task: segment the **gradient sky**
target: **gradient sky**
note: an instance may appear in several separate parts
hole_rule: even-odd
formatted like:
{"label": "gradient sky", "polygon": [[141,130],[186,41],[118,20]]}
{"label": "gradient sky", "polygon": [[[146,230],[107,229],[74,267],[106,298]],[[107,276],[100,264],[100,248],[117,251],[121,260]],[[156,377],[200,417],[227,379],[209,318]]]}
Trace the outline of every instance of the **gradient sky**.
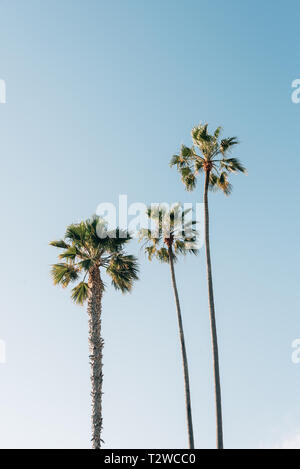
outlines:
{"label": "gradient sky", "polygon": [[[299,400],[300,366],[291,363],[292,341],[300,336],[299,305],[299,146],[300,106],[291,102],[291,81],[300,77],[299,42],[300,2],[291,0],[227,0],[160,0],[87,0],[0,0],[0,78],[7,82],[7,104],[0,104],[0,133],[2,222],[0,231],[2,251],[0,339],[6,341],[7,363],[0,366],[0,447],[5,448],[86,448],[90,446],[90,395],[86,309],[73,305],[67,292],[53,286],[49,274],[50,266],[56,259],[56,252],[47,242],[62,236],[67,224],[90,217],[100,202],[117,202],[119,194],[127,194],[130,202],[201,202],[202,183],[195,192],[187,195],[175,170],[168,169],[169,160],[183,142],[189,144],[191,127],[204,120],[213,128],[222,124],[225,136],[237,135],[242,143],[235,151],[247,167],[250,175],[235,177],[232,197],[211,194],[212,255],[221,359],[225,445],[230,448],[255,448],[300,445],[300,411]],[[104,448],[181,448],[187,445],[182,371],[176,317],[168,266],[147,262],[135,242],[128,249],[140,256],[141,278],[131,295],[124,296],[107,287],[103,305],[104,361]],[[199,258],[185,259],[177,268],[190,367],[196,446],[203,449],[215,447],[215,427],[211,351],[203,249]]]}

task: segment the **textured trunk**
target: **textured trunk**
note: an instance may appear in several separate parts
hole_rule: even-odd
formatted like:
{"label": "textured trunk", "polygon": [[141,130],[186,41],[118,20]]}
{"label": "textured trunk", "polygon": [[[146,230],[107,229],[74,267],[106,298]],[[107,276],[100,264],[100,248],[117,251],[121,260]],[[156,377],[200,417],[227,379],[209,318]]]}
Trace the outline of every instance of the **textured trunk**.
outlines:
{"label": "textured trunk", "polygon": [[194,450],[194,439],[193,430],[192,415],[191,402],[190,389],[189,376],[188,365],[184,334],[180,305],[177,287],[174,268],[173,257],[173,253],[171,248],[169,248],[170,265],[171,271],[172,283],[174,291],[177,312],[179,329],[181,346],[183,366],[184,376],[185,390],[186,408],[187,422],[188,428],[189,448]]}
{"label": "textured trunk", "polygon": [[217,449],[223,449],[223,439],[222,416],[221,391],[220,379],[218,346],[216,322],[214,300],[211,263],[210,249],[209,226],[208,192],[210,171],[207,169],[205,179],[204,199],[205,219],[205,243],[206,251],[207,269],[208,291],[210,315],[211,331],[213,351],[213,362],[214,370],[215,392],[216,414],[217,434]]}
{"label": "textured trunk", "polygon": [[101,280],[99,268],[95,267],[89,272],[89,292],[88,305],[89,327],[89,354],[91,370],[91,386],[92,408],[92,437],[93,449],[101,449],[102,415],[102,387],[103,377],[102,368],[103,340],[101,337],[101,306],[103,289],[103,285]]}

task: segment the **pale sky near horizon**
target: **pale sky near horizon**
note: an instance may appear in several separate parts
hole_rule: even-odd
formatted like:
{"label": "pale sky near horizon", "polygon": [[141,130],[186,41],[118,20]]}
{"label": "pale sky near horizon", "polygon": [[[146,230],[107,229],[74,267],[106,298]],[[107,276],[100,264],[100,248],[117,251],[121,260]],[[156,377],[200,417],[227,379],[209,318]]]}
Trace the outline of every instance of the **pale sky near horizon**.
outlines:
{"label": "pale sky near horizon", "polygon": [[[50,266],[56,259],[56,250],[48,246],[49,241],[63,236],[66,225],[92,216],[100,202],[117,203],[119,194],[127,194],[129,202],[202,202],[202,181],[193,193],[186,193],[176,171],[169,168],[169,159],[183,143],[190,144],[190,130],[196,123],[207,121],[212,129],[222,124],[225,136],[238,136],[241,143],[234,152],[248,168],[249,176],[233,177],[234,191],[229,199],[220,194],[210,194],[213,268],[221,363],[225,444],[227,448],[300,447],[300,365],[292,364],[292,342],[300,337],[299,300],[299,161],[300,105],[291,103],[292,81],[300,77],[300,63],[298,50],[300,5],[298,1],[218,0],[153,1],[139,0],[0,0],[0,78],[6,82],[7,102],[0,105],[0,133],[2,224],[0,233],[2,245],[0,339],[6,343],[6,363],[0,365],[0,448],[90,448],[90,393],[86,310],[71,303],[69,292],[53,287],[49,274]],[[103,304],[104,364],[104,448],[184,448],[187,444],[182,373],[176,316],[168,267],[147,261],[134,241],[127,250],[139,256],[141,277],[131,295],[123,296],[108,285]],[[189,357],[196,448],[215,448],[215,425],[211,353],[204,252],[197,258],[186,258],[176,266]]]}

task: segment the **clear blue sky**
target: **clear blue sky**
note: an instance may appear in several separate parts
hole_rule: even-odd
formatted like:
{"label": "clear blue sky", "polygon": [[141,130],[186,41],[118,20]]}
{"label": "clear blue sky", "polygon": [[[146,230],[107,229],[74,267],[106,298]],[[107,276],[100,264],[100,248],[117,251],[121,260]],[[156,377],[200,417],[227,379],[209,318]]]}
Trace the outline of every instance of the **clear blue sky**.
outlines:
{"label": "clear blue sky", "polygon": [[[299,42],[299,2],[291,0],[198,1],[90,0],[0,0],[0,79],[6,79],[8,104],[0,105],[1,204],[2,208],[1,241],[2,250],[0,338],[7,344],[7,364],[0,366],[0,447],[90,447],[90,407],[86,309],[72,305],[68,292],[53,287],[49,275],[50,264],[55,261],[56,251],[48,246],[48,241],[62,236],[66,225],[91,216],[100,202],[117,202],[119,194],[128,194],[128,202],[201,201],[202,189],[187,195],[175,171],[168,168],[169,159],[182,143],[190,143],[190,130],[197,122],[207,121],[213,128],[222,124],[226,136],[237,135],[242,142],[236,152],[248,168],[250,176],[234,178],[234,193],[229,199],[217,194],[211,196],[212,249],[223,388],[225,446],[239,448],[274,447],[300,438],[300,414],[299,401],[300,367],[291,363],[291,342],[300,335],[299,304],[299,146],[300,106],[291,103],[291,82],[300,77]],[[147,263],[133,242],[129,250],[140,255],[141,279],[131,296],[123,296],[108,287],[103,304],[103,330],[105,338],[104,437],[106,448],[178,448],[186,446],[186,433],[182,376],[175,310],[167,266]],[[196,259],[186,259],[177,270],[189,354],[196,441],[197,448],[215,447],[215,434],[211,354],[204,260],[204,252]]]}

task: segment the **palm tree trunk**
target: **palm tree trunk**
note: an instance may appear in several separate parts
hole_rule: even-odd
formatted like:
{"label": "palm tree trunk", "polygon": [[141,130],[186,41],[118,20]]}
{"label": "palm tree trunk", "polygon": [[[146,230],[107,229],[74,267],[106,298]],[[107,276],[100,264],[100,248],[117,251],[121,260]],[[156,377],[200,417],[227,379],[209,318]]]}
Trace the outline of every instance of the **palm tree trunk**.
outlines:
{"label": "palm tree trunk", "polygon": [[175,275],[174,265],[173,258],[173,253],[172,248],[169,247],[169,253],[172,283],[174,291],[177,313],[179,329],[181,346],[183,366],[184,376],[185,390],[186,408],[187,422],[188,428],[189,448],[194,450],[194,438],[193,429],[192,414],[191,403],[190,388],[189,375],[187,355],[186,351],[184,333],[181,312],[180,304]]}
{"label": "palm tree trunk", "polygon": [[217,449],[223,449],[223,434],[222,415],[221,392],[219,362],[218,344],[216,323],[213,288],[211,262],[210,249],[209,226],[208,192],[209,184],[210,171],[207,169],[205,177],[204,202],[205,218],[205,243],[206,251],[207,269],[208,291],[210,315],[211,331],[213,351],[213,362],[214,370],[215,392],[216,413],[217,435]]}
{"label": "palm tree trunk", "polygon": [[102,365],[103,348],[104,342],[101,336],[101,317],[103,285],[98,267],[93,267],[89,273],[89,292],[88,305],[89,327],[89,354],[91,370],[91,379],[92,415],[92,435],[93,449],[101,449],[102,415],[102,384],[103,380]]}

